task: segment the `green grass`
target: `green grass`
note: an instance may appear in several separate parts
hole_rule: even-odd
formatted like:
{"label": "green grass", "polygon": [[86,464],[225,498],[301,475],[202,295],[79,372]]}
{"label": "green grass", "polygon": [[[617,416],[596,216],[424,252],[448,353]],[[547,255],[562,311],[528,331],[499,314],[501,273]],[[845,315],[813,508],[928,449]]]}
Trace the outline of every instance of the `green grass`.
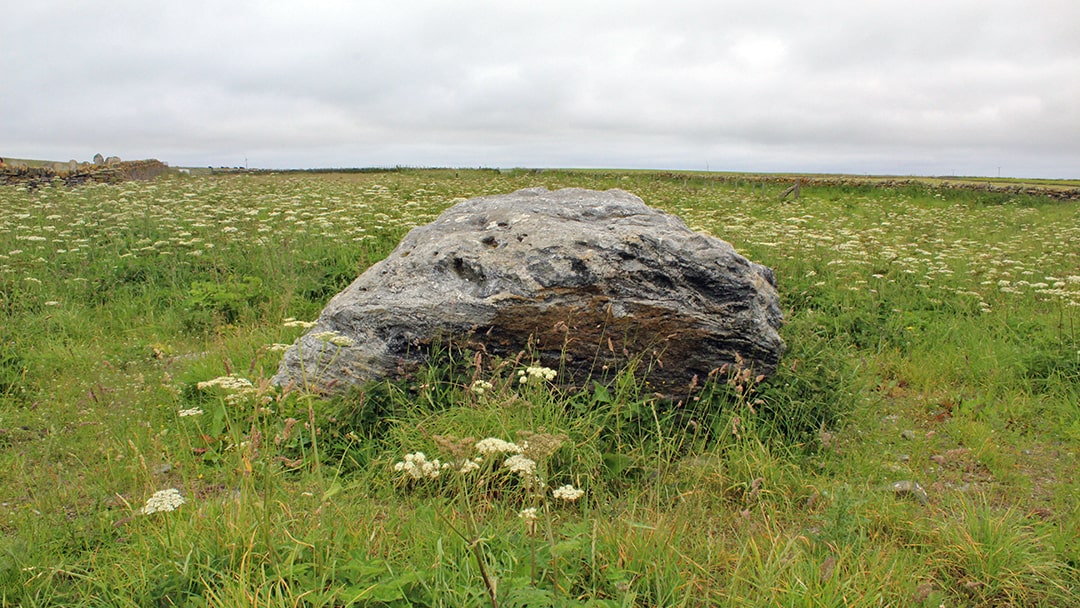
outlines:
{"label": "green grass", "polygon": [[[787,183],[742,176],[590,171],[407,171],[180,176],[120,185],[0,189],[0,606],[489,606],[558,606],[1072,606],[1080,602],[1080,466],[1080,205],[1029,194],[936,188],[933,184],[806,184],[798,201],[779,201]],[[498,361],[449,347],[443,363],[397,384],[372,385],[331,400],[266,386],[286,345],[303,332],[286,319],[309,320],[364,268],[387,255],[405,233],[461,199],[534,186],[623,187],[776,270],[787,323],[781,332],[790,347],[776,376],[757,386],[718,375],[701,393],[678,404],[659,402],[625,370],[611,370],[610,382],[569,389],[547,381],[519,382],[530,360]],[[487,455],[472,474],[454,472],[482,437],[530,442],[538,479],[507,470],[504,456]],[[454,465],[435,478],[413,479],[393,466],[415,451]],[[141,513],[151,494],[177,487],[186,501],[172,512]],[[199,384],[231,374],[252,383],[241,390]],[[574,502],[556,499],[551,490],[569,484],[585,493]],[[892,489],[901,480],[919,483],[928,499]],[[519,516],[536,507],[535,522]]]}

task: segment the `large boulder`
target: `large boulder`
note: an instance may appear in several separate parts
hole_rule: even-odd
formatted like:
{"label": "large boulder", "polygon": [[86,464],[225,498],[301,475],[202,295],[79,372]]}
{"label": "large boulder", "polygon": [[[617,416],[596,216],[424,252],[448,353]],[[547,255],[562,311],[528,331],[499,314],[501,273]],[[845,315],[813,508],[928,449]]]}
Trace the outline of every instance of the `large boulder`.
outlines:
{"label": "large boulder", "polygon": [[690,230],[680,218],[648,207],[639,198],[622,190],[534,189],[468,200],[449,208],[432,223],[412,230],[386,259],[374,265],[329,302],[312,328],[286,351],[274,382],[329,393],[370,380],[400,377],[427,363],[432,353],[449,346],[481,350],[490,355],[512,357],[526,350],[526,360],[561,370],[560,382],[581,386],[591,378],[599,379],[638,358],[638,370],[649,370],[649,389],[674,398],[685,397],[695,377],[702,383],[710,372],[726,364],[752,368],[755,374],[772,375],[786,346],[776,331],[783,322],[772,270],[741,257],[727,242]]}

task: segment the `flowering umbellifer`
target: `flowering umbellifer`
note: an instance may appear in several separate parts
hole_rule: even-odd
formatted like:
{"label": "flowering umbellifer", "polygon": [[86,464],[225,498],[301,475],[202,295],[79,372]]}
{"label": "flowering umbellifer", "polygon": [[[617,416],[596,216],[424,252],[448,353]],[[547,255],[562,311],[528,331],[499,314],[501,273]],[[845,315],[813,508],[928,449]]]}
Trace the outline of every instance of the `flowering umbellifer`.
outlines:
{"label": "flowering umbellifer", "polygon": [[173,511],[185,502],[178,489],[173,488],[156,492],[148,499],[145,505],[140,511],[144,514],[151,514],[157,512],[166,512]]}
{"label": "flowering umbellifer", "polygon": [[216,386],[220,387],[226,390],[240,390],[253,387],[251,381],[235,375],[228,375],[201,382],[196,385],[199,390],[204,390]]}
{"label": "flowering umbellifer", "polygon": [[506,459],[503,464],[508,469],[512,472],[520,474],[522,477],[529,478],[535,475],[536,466],[536,462],[520,454],[514,454]]}
{"label": "flowering umbellifer", "polygon": [[428,460],[426,456],[421,452],[414,452],[416,453],[406,454],[403,461],[395,463],[394,468],[395,471],[404,473],[413,479],[419,480],[425,478],[434,479],[438,477],[442,469],[450,466],[448,463],[444,465],[438,459]]}
{"label": "flowering umbellifer", "polygon": [[475,448],[482,454],[522,453],[522,448],[516,444],[494,437],[489,437],[479,441],[475,444]]}
{"label": "flowering umbellifer", "polygon": [[571,502],[575,501],[584,494],[583,490],[574,488],[570,483],[557,488],[553,492],[553,498],[564,500]]}
{"label": "flowering umbellifer", "polygon": [[532,380],[543,381],[551,381],[556,377],[557,373],[555,370],[541,366],[531,366],[523,370],[518,370],[519,383],[526,384]]}

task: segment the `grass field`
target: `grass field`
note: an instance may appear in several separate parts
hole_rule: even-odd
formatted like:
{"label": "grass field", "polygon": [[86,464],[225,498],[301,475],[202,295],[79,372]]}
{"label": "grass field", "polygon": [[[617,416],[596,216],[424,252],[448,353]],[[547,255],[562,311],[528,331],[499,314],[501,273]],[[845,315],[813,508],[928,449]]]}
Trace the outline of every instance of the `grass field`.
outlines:
{"label": "grass field", "polygon": [[[804,186],[799,200],[779,201],[784,184],[644,172],[399,170],[361,173],[177,176],[141,183],[0,190],[0,606],[1080,606],[1080,204],[1038,196],[905,185]],[[626,372],[610,385],[564,387],[520,361],[497,361],[449,350],[446,362],[398,384],[373,385],[333,400],[267,386],[284,346],[361,270],[387,255],[405,233],[463,198],[534,186],[624,188],[777,271],[789,350],[777,375],[763,383],[720,373],[697,398],[675,405],[656,400]]]}

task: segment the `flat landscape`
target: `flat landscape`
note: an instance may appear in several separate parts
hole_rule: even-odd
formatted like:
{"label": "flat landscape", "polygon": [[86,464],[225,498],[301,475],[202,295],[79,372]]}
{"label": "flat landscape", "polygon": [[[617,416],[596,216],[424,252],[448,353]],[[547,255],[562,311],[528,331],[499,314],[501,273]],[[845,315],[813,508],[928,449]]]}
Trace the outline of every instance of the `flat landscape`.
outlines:
{"label": "flat landscape", "polygon": [[[805,179],[798,198],[783,196],[794,176],[597,171],[402,170],[171,175],[144,182],[0,189],[0,606],[1077,606],[1080,598],[1080,209],[1075,182],[1017,183],[1006,180]],[[625,189],[775,271],[786,324],[780,332],[788,346],[777,375],[761,382],[721,370],[698,392],[675,404],[658,398],[627,369],[587,386],[562,386],[556,370],[530,370],[528,353],[509,361],[448,347],[446,358],[403,382],[373,384],[333,398],[270,386],[282,354],[333,295],[390,252],[407,232],[465,198],[538,186]]]}

